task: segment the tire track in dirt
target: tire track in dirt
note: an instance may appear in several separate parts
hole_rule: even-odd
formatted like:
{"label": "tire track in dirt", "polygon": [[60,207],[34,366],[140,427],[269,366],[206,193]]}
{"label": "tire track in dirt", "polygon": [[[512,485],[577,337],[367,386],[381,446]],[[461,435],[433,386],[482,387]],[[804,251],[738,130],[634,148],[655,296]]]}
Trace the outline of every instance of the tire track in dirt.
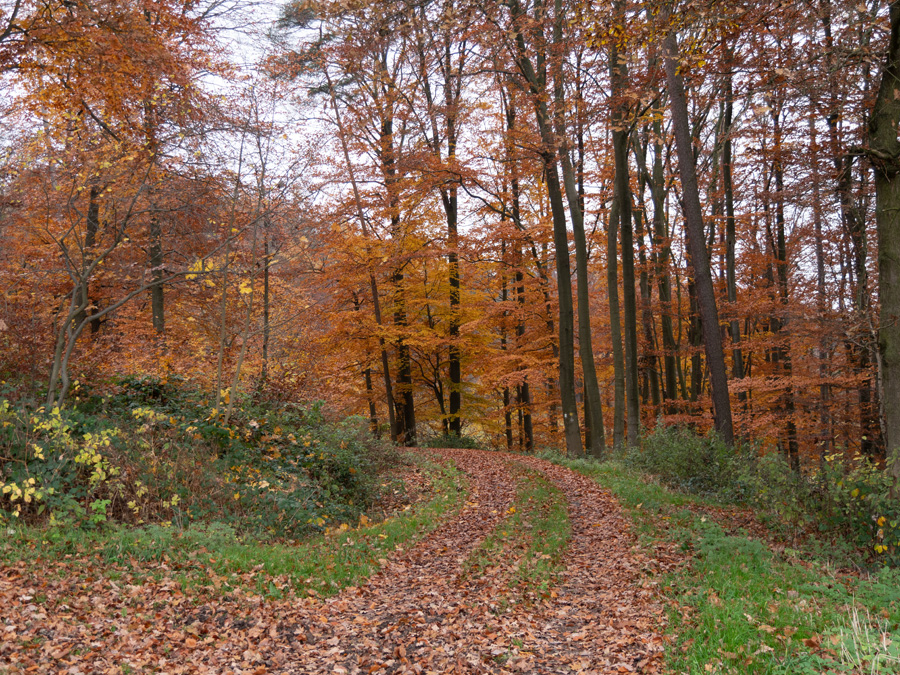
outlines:
{"label": "tire track in dirt", "polygon": [[[17,625],[29,625],[42,662],[54,664],[33,672],[58,673],[212,673],[219,675],[354,673],[656,673],[661,663],[661,610],[642,571],[649,561],[632,550],[633,540],[613,498],[589,479],[567,469],[533,458],[504,453],[442,449],[439,453],[466,473],[470,489],[464,508],[411,549],[394,553],[366,583],[324,600],[314,597],[270,601],[239,589],[199,606],[170,579],[121,588],[109,579],[63,579],[53,587],[53,598],[30,620],[10,615]],[[517,462],[536,470],[561,489],[568,502],[573,534],[558,588],[537,603],[509,602],[514,594],[493,575],[475,578],[461,573],[464,560],[504,518],[517,490],[510,462]],[[12,574],[0,574],[0,596],[16,599],[16,589],[36,581]],[[151,611],[134,612],[129,599],[136,597]],[[0,634],[0,673],[4,664],[3,638]]]}
{"label": "tire track in dirt", "polygon": [[282,665],[279,672],[375,673],[476,672],[483,670],[480,652],[472,646],[484,640],[479,625],[481,616],[490,612],[490,597],[474,585],[459,585],[463,563],[474,548],[483,541],[502,519],[515,494],[515,481],[506,466],[487,453],[469,450],[440,450],[442,456],[453,461],[468,476],[469,492],[465,506],[455,518],[439,527],[409,552],[389,561],[359,589],[349,589],[325,602],[319,611],[318,620],[305,635],[305,643],[291,661]]}
{"label": "tire track in dirt", "polygon": [[[349,673],[591,673],[656,672],[662,663],[662,639],[657,630],[663,617],[651,584],[640,578],[649,560],[632,552],[633,539],[614,499],[589,478],[542,460],[504,453],[448,450],[438,451],[466,472],[474,489],[466,509],[405,556],[391,563],[360,589],[342,594],[327,602],[322,615],[333,629],[315,637],[316,645],[282,672],[326,672]],[[508,463],[517,462],[538,471],[563,492],[569,506],[572,536],[560,587],[547,600],[532,606],[503,604],[503,591],[493,579],[461,577],[461,563],[501,520],[516,491]]]}
{"label": "tire track in dirt", "polygon": [[[663,654],[663,640],[660,632],[665,622],[665,613],[656,599],[655,585],[646,572],[656,572],[654,561],[634,549],[635,541],[614,497],[590,478],[571,470],[534,457],[516,457],[517,461],[539,472],[562,491],[568,503],[572,535],[554,606],[549,607],[541,632],[541,650],[570,667],[557,672],[654,672],[660,668]],[[540,672],[553,672],[548,662]]]}

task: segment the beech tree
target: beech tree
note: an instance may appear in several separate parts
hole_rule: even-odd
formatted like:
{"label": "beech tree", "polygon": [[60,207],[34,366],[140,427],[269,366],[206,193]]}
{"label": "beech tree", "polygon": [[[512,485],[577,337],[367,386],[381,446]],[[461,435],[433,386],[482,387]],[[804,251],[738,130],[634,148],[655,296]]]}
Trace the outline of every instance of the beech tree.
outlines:
{"label": "beech tree", "polygon": [[210,392],[210,407],[225,416],[238,395],[325,399],[330,409],[365,414],[372,431],[409,444],[429,435],[474,436],[482,443],[523,450],[564,444],[570,456],[639,443],[641,428],[679,423],[784,454],[795,472],[816,472],[824,458],[842,454],[897,468],[898,441],[894,215],[898,4],[828,0],[781,4],[615,0],[591,3],[459,0],[272,3],[282,20],[257,43],[261,63],[236,64],[218,30],[230,17],[220,2],[11,2],[0,14],[0,93],[4,124],[0,179],[0,368],[34,383],[49,404],[64,403],[72,381],[132,374],[192,377]]}

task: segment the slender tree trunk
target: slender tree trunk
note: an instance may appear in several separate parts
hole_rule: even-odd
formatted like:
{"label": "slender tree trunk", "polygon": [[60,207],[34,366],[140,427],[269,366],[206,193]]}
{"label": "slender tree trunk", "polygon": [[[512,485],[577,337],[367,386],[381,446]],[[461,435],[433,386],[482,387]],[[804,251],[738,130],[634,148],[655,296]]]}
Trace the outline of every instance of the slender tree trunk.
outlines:
{"label": "slender tree trunk", "polygon": [[151,299],[152,321],[154,329],[159,336],[165,333],[164,289],[160,281],[164,275],[163,265],[162,234],[160,221],[157,215],[153,214],[150,221],[150,236],[149,259],[151,274],[154,284],[151,288]]}
{"label": "slender tree trunk", "polygon": [[[395,400],[398,442],[411,447],[416,444],[416,425],[410,348],[403,334],[408,330],[403,268],[398,264],[391,277],[394,324],[398,334],[395,344],[397,356],[397,383]],[[391,236],[395,246],[401,246],[404,239],[401,229],[401,209],[394,139],[393,92],[387,65],[387,55],[383,52],[376,60],[376,67],[383,76],[384,82],[378,85],[385,87],[384,100],[379,100],[380,112],[380,122],[379,153],[387,197]]]}
{"label": "slender tree trunk", "polygon": [[447,217],[448,227],[448,270],[450,291],[449,352],[448,372],[450,381],[449,404],[449,432],[459,437],[462,433],[461,404],[461,357],[459,343],[460,315],[460,276],[458,250],[459,244],[457,221],[457,189],[455,185],[447,189],[449,206]]}
{"label": "slender tree trunk", "polygon": [[[517,390],[517,405],[520,417],[525,452],[532,452],[534,445],[533,425],[531,410],[532,405],[530,385],[526,375]],[[511,216],[514,224],[520,232],[524,231],[521,216],[520,191],[518,166],[510,138],[506,139],[505,146],[507,163],[509,170],[511,197]],[[515,247],[516,281],[516,290],[519,313],[516,330],[517,348],[522,349],[525,335],[525,308],[526,302],[521,245],[517,242]],[[508,138],[515,131],[516,109],[514,93],[510,91],[508,98],[504,98]],[[536,249],[532,249],[536,263],[541,268],[537,255]],[[549,303],[549,296],[544,300]],[[554,334],[551,326],[550,335]]]}
{"label": "slender tree trunk", "polygon": [[[339,134],[342,151],[352,188],[358,219],[364,236],[368,241],[369,233],[355,172],[349,153],[345,130],[330,76],[326,67],[325,73]],[[397,422],[394,410],[394,396],[391,375],[389,358],[385,339],[383,335],[379,335],[379,343],[391,440],[395,444],[398,440],[398,431]],[[373,310],[377,326],[381,328],[383,323],[378,286],[374,273],[370,266],[369,273],[370,290],[373,300]]]}
{"label": "slender tree trunk", "polygon": [[233,412],[240,384],[240,376],[250,340],[255,292],[255,269],[257,265],[257,252],[258,218],[255,218],[252,232],[251,245],[251,262],[250,269],[254,271],[250,279],[250,290],[242,333],[241,347],[236,361],[229,394],[229,399],[223,422],[227,425]]}
{"label": "slender tree trunk", "polygon": [[366,394],[368,404],[370,424],[370,430],[373,436],[377,438],[380,437],[380,433],[373,385],[372,370],[368,366],[364,371]]}
{"label": "slender tree trunk", "polygon": [[671,251],[666,212],[665,179],[663,159],[662,126],[659,116],[655,116],[653,128],[654,148],[654,157],[652,173],[648,175],[653,206],[653,231],[654,249],[657,263],[655,271],[661,308],[660,320],[663,346],[664,379],[663,398],[673,400],[678,399],[678,368],[679,358],[673,323],[673,314],[671,284],[669,265]]}
{"label": "slender tree trunk", "polygon": [[716,302],[704,236],[704,230],[687,104],[682,77],[677,69],[678,53],[677,39],[674,32],[669,32],[665,41],[665,65],[682,188],[683,204],[688,245],[701,318],[715,419],[716,430],[728,445],[733,445],[733,427],[725,364]]}
{"label": "slender tree trunk", "polygon": [[593,353],[588,275],[588,257],[582,204],[569,152],[564,114],[565,102],[562,60],[562,34],[564,19],[562,0],[555,0],[554,42],[556,49],[554,75],[555,130],[558,141],[558,151],[575,244],[577,304],[579,340],[579,352],[582,364],[585,405],[585,419],[590,421],[586,426],[586,450],[594,457],[601,457],[605,450],[605,434],[603,420],[602,404]]}
{"label": "slender tree trunk", "polygon": [[[395,344],[398,362],[397,371],[397,384],[396,391],[399,397],[395,398],[396,412],[396,417],[398,424],[398,441],[404,445],[411,446],[415,445],[416,429],[411,360],[409,345],[401,334],[396,340]],[[404,275],[397,269],[391,277],[391,283],[393,291],[394,324],[400,333],[408,329],[404,285]],[[399,221],[392,219],[392,231],[397,239],[401,238],[399,232]]]}
{"label": "slender tree trunk", "polygon": [[[830,410],[829,360],[828,355],[829,351],[824,326],[828,312],[825,266],[822,201],[818,165],[819,149],[815,118],[811,114],[809,118],[810,150],[812,158],[813,205],[817,278],[817,298],[818,320],[822,326],[822,335],[817,350],[819,365],[818,369],[820,381],[820,427],[818,435],[818,444],[821,457],[823,458],[832,452],[833,434]],[[813,111],[816,103],[811,101]]]}
{"label": "slender tree trunk", "polygon": [[260,377],[259,389],[265,386],[268,378],[268,371],[271,327],[270,322],[270,276],[271,260],[269,222],[267,217],[263,223],[264,232],[263,253],[264,257],[263,274],[263,316],[262,339],[262,365]]}
{"label": "slender tree trunk", "polygon": [[[450,433],[460,436],[462,425],[460,414],[461,404],[461,357],[459,345],[460,311],[460,277],[458,251],[458,185],[452,181],[449,185],[440,187],[440,191],[447,224],[447,248],[450,316],[449,321],[448,373],[450,382],[448,427]],[[465,57],[461,55],[458,68],[454,67],[451,45],[453,39],[451,30],[444,29],[442,38],[443,44],[439,58],[443,79],[445,130],[447,149],[446,165],[452,170],[456,161],[458,106],[461,94],[462,76]],[[442,142],[430,79],[424,32],[427,19],[424,4],[419,7],[418,22],[415,27],[420,65],[420,75],[432,129],[431,150],[438,162],[442,161]]]}
{"label": "slender tree trunk", "polygon": [[[368,352],[367,353],[366,367],[363,371],[365,385],[366,397],[369,411],[370,431],[374,437],[379,437],[380,435],[373,385],[372,372],[371,368],[368,364],[372,361]],[[356,312],[361,314],[361,303],[358,294],[354,290],[353,295],[354,308]]]}
{"label": "slender tree trunk", "polygon": [[607,285],[614,372],[614,407],[613,447],[619,449],[623,447],[625,442],[625,369],[622,341],[618,280],[618,232],[620,219],[620,197],[616,191],[610,211],[607,238]]}
{"label": "slender tree trunk", "polygon": [[702,321],[699,312],[695,283],[689,278],[688,285],[690,320],[688,332],[688,340],[691,346],[691,372],[690,401],[693,403],[698,401],[702,394],[703,376],[701,351],[703,343]]}
{"label": "slender tree trunk", "polygon": [[900,121],[900,99],[896,93],[900,88],[900,0],[893,0],[890,5],[890,39],[878,95],[870,117],[868,135],[870,157],[875,169],[876,207],[876,221],[879,239],[879,271],[881,308],[879,334],[879,353],[882,377],[886,448],[893,485],[893,498],[900,498],[900,328],[900,226],[900,143],[898,139],[898,125]]}
{"label": "slender tree trunk", "polygon": [[[727,76],[724,124],[723,163],[723,183],[725,206],[725,257],[727,297],[730,307],[728,311],[734,315],[736,311],[737,295],[736,270],[735,266],[736,260],[735,250],[736,246],[736,219],[734,205],[732,143],[731,134],[733,126],[733,95],[732,76],[730,71]],[[732,345],[732,378],[744,379],[743,357],[740,346],[741,337],[739,320],[735,316],[730,322],[729,328]],[[738,393],[738,400],[743,402],[747,394],[742,391]]]}
{"label": "slender tree trunk", "polygon": [[530,89],[533,97],[536,118],[543,148],[541,152],[547,189],[552,215],[558,290],[559,314],[559,383],[567,453],[571,458],[583,455],[575,394],[574,355],[574,313],[566,218],[556,159],[557,140],[554,136],[546,100],[546,74],[541,72],[539,77],[527,55],[524,37],[520,22],[525,19],[517,0],[513,0],[510,4],[512,11],[517,51],[516,62]]}
{"label": "slender tree trunk", "polygon": [[781,105],[779,101],[772,110],[774,129],[775,155],[774,160],[775,164],[773,172],[776,186],[776,259],[781,312],[778,332],[782,334],[782,343],[778,348],[782,370],[787,384],[781,399],[786,418],[787,452],[791,466],[795,472],[800,472],[799,445],[797,439],[796,422],[794,418],[795,409],[792,378],[793,373],[790,343],[790,335],[787,329],[789,321],[786,314],[789,303],[789,283],[784,198],[784,175],[781,118]]}
{"label": "slender tree trunk", "polygon": [[643,215],[642,210],[634,210],[634,217],[635,227],[638,238],[639,264],[641,268],[639,282],[641,297],[641,308],[642,324],[646,346],[645,353],[641,355],[642,369],[646,377],[649,390],[650,402],[654,409],[658,411],[661,401],[658,373],[652,353],[655,342],[652,308],[651,285],[647,269],[648,265],[645,250]]}
{"label": "slender tree trunk", "polygon": [[826,117],[833,164],[835,169],[835,187],[841,211],[841,219],[852,246],[853,272],[856,280],[854,298],[854,308],[857,314],[857,328],[849,340],[851,361],[862,376],[858,391],[858,415],[860,427],[860,446],[862,453],[873,458],[878,458],[882,447],[878,420],[877,391],[873,391],[872,363],[877,360],[877,339],[871,326],[871,300],[868,281],[868,239],[865,218],[853,194],[853,173],[854,157],[842,147],[839,136],[839,123],[842,103],[840,99],[833,61],[835,50],[832,32],[831,2],[822,2],[822,19],[825,41],[823,53],[828,77],[829,107]]}
{"label": "slender tree trunk", "polygon": [[[94,184],[89,191],[88,209],[86,215],[86,226],[82,259],[82,268],[78,272],[81,280],[76,289],[77,297],[76,302],[82,309],[75,315],[74,322],[78,324],[91,313],[87,308],[91,305],[89,283],[89,279],[84,276],[84,270],[91,264],[93,251],[96,244],[97,235],[99,230],[99,188]],[[98,332],[100,325],[98,321],[91,321],[91,333]]]}
{"label": "slender tree trunk", "polygon": [[224,382],[224,367],[227,338],[227,303],[228,275],[230,264],[232,237],[232,233],[235,229],[238,196],[240,187],[240,177],[243,164],[243,156],[245,136],[242,135],[239,153],[238,170],[232,195],[232,199],[225,237],[222,273],[222,290],[220,302],[220,314],[219,341],[217,358],[214,413],[221,414],[222,392],[222,386]]}
{"label": "slender tree trunk", "polygon": [[[501,242],[501,293],[500,297],[503,308],[501,323],[500,346],[502,352],[506,353],[509,349],[507,331],[509,312],[506,308],[509,295],[507,268],[507,248],[506,241],[504,238]],[[513,437],[510,386],[504,386],[502,390],[506,443],[508,451],[513,449]]]}
{"label": "slender tree trunk", "polygon": [[[444,204],[447,221],[448,235],[448,268],[450,295],[449,348],[449,361],[448,365],[450,384],[449,402],[450,414],[449,423],[450,433],[460,436],[462,432],[461,405],[461,358],[459,341],[461,292],[460,287],[458,217],[458,186],[453,182],[444,192]],[[457,132],[456,124],[457,120],[456,111],[459,100],[461,82],[451,77],[452,67],[448,40],[446,53],[445,102],[448,113],[446,126],[448,149],[448,163],[453,164],[456,160]]]}
{"label": "slender tree trunk", "polygon": [[[619,51],[617,40],[611,42],[609,67],[612,86],[613,123],[612,138],[615,161],[615,193],[619,208],[619,226],[621,237],[621,245],[625,362],[626,411],[627,419],[627,445],[634,448],[638,442],[640,426],[640,408],[637,339],[637,313],[631,195],[628,160],[629,134],[627,130],[627,104],[623,97],[628,77],[627,65]],[[613,9],[616,22],[625,26],[625,4],[623,0],[614,0]]]}

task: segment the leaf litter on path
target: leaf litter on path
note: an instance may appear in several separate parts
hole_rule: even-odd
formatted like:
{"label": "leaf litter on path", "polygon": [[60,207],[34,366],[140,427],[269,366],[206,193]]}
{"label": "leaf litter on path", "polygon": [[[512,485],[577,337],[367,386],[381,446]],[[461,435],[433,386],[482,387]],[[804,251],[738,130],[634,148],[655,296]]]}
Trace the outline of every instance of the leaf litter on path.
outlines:
{"label": "leaf litter on path", "polygon": [[[662,626],[665,619],[652,582],[653,561],[633,549],[634,541],[614,499],[586,476],[535,458],[473,450],[442,450],[437,452],[456,463],[468,476],[470,491],[463,509],[411,549],[390,555],[370,580],[327,599],[312,597],[268,600],[237,588],[225,595],[200,587],[183,590],[163,563],[155,567],[155,577],[133,585],[69,561],[46,562],[46,574],[10,567],[0,569],[0,673],[208,673],[239,675],[275,673],[656,673],[662,666]],[[535,603],[509,604],[495,578],[465,575],[462,564],[500,522],[515,497],[516,483],[508,464],[514,459],[541,473],[566,496],[573,533],[558,587]]]}

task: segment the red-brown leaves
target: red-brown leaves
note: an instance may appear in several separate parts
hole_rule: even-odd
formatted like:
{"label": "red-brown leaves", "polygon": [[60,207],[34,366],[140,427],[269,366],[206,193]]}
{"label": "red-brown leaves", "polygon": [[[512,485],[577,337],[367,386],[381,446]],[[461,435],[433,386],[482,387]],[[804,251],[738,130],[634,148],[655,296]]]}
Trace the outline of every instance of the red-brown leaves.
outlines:
{"label": "red-brown leaves", "polygon": [[[0,601],[4,608],[0,639],[0,662],[13,672],[76,673],[166,672],[171,673],[605,673],[656,672],[661,664],[662,638],[657,630],[664,619],[646,574],[656,562],[632,552],[632,538],[613,498],[588,478],[532,458],[522,460],[560,488],[568,500],[573,534],[561,585],[535,605],[503,604],[494,580],[461,575],[463,560],[503,518],[516,489],[504,454],[468,450],[441,450],[467,472],[472,490],[462,511],[408,552],[397,552],[368,582],[324,601],[314,597],[271,602],[238,589],[226,596],[199,587],[183,590],[166,563],[143,569],[162,578],[140,581],[124,569],[84,569],[75,561],[50,561],[41,575],[7,568],[0,571]],[[123,575],[113,582],[109,571]]]}

